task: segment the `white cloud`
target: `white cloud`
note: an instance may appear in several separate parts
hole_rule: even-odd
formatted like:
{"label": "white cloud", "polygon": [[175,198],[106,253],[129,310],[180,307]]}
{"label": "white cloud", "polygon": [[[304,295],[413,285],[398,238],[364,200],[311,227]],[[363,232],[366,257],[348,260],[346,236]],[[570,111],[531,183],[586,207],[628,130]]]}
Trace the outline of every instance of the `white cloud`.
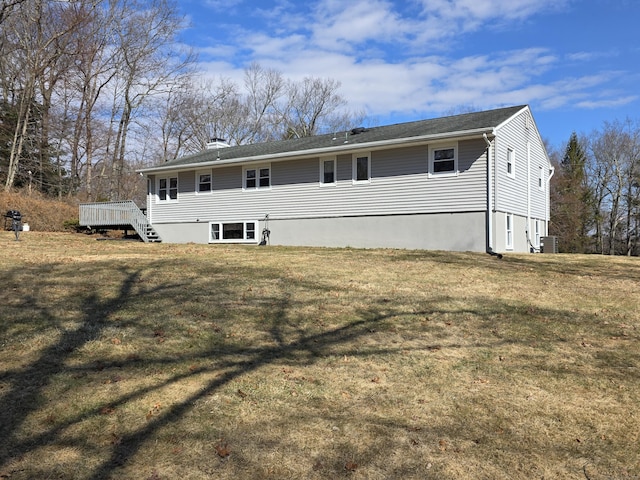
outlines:
{"label": "white cloud", "polygon": [[251,11],[263,22],[240,28],[225,26],[229,34],[226,45],[215,44],[202,50],[203,56],[215,59],[204,65],[211,74],[241,81],[243,67],[255,60],[266,68],[275,68],[288,78],[299,80],[307,76],[334,78],[342,83],[340,92],[354,109],[365,109],[371,117],[402,113],[415,117],[448,112],[467,104],[482,108],[512,104],[535,103],[544,110],[570,105],[580,108],[627,104],[637,99],[636,95],[625,95],[603,89],[616,77],[617,72],[583,73],[572,71],[570,77],[550,80],[565,68],[567,60],[588,64],[604,54],[584,51],[563,56],[548,48],[507,49],[479,54],[454,54],[455,50],[449,48],[452,42],[461,42],[464,33],[527,20],[534,15],[567,6],[570,0],[416,0],[402,3],[385,0],[323,0],[303,7],[288,0],[278,0],[274,8]]}
{"label": "white cloud", "polygon": [[480,23],[496,19],[503,21],[522,20],[536,14],[564,8],[571,0],[421,0],[423,16],[435,16],[439,18],[461,22],[462,26],[469,25],[476,26]]}
{"label": "white cloud", "polygon": [[236,7],[241,4],[244,0],[205,0],[204,5],[214,10],[219,11],[225,11]]}
{"label": "white cloud", "polygon": [[578,103],[577,106],[580,108],[590,109],[603,108],[619,107],[624,106],[637,101],[640,97],[636,95],[629,95],[627,96],[610,98],[606,99],[598,100],[586,100]]}
{"label": "white cloud", "polygon": [[330,49],[345,50],[349,51],[359,49],[360,45],[372,42],[377,43],[397,43],[410,28],[410,22],[402,18],[395,12],[391,3],[381,0],[365,1],[339,2],[332,0],[327,0],[316,5],[314,16],[314,23],[312,27],[312,43]]}

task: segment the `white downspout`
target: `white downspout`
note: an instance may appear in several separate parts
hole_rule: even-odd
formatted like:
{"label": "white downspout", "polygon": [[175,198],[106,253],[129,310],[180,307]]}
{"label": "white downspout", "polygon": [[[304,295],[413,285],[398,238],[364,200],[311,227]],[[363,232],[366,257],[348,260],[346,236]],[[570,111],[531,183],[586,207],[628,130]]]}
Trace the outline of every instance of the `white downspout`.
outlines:
{"label": "white downspout", "polygon": [[[152,181],[150,177],[146,176],[147,183],[147,187],[146,204],[147,210],[146,214],[147,218],[147,222],[152,225],[153,223],[153,198],[152,194],[153,188]],[[155,182],[155,177],[154,180]]]}
{"label": "white downspout", "polygon": [[555,173],[555,167],[550,164],[549,174],[546,182],[545,201],[545,214],[546,218],[545,227],[545,235],[549,235],[550,211],[550,184],[551,180]]}
{"label": "white downspout", "polygon": [[526,234],[527,248],[530,249],[532,245],[530,236],[531,216],[531,148],[530,141],[527,137],[527,217]]}
{"label": "white downspout", "polygon": [[493,196],[492,179],[492,166],[491,143],[488,138],[486,133],[482,133],[487,146],[487,220],[487,231],[488,241],[487,250],[492,253],[494,244],[493,239],[493,227],[492,200]]}

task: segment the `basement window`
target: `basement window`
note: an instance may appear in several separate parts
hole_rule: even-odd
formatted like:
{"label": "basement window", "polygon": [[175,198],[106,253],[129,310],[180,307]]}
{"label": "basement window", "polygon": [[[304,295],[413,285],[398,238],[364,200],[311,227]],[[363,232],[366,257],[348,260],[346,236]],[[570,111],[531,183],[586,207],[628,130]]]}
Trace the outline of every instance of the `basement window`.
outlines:
{"label": "basement window", "polygon": [[249,221],[247,222],[210,222],[210,234],[209,243],[257,243],[256,232],[258,222],[254,221]]}

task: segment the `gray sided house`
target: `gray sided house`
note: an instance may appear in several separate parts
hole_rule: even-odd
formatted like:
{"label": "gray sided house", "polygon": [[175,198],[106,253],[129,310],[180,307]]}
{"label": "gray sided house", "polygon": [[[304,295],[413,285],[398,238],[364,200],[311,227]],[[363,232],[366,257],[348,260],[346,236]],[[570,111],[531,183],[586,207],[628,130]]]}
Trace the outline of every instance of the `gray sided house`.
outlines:
{"label": "gray sided house", "polygon": [[541,237],[547,235],[549,219],[549,182],[553,169],[528,105],[419,121],[253,145],[229,146],[219,141],[210,143],[208,150],[139,171],[148,178],[147,219],[162,241],[174,243],[238,243],[257,244],[263,240],[263,229],[269,229],[268,243],[274,245],[345,247],[372,247],[489,252],[530,252],[539,248]]}

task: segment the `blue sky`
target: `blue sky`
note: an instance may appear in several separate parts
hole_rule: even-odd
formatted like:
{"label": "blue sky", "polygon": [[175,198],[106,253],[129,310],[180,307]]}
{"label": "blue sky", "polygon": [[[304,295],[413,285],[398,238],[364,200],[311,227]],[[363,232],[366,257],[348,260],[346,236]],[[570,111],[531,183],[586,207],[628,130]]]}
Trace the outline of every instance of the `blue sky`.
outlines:
{"label": "blue sky", "polygon": [[542,136],[554,147],[561,147],[572,132],[585,133],[601,128],[605,121],[640,119],[640,35],[637,24],[640,19],[640,0],[327,0],[305,1],[281,0],[182,0],[178,5],[190,26],[183,33],[181,40],[198,50],[202,70],[209,76],[242,82],[244,68],[252,62],[279,70],[287,78],[299,80],[307,76],[332,78],[341,82],[340,92],[348,101],[351,109],[364,109],[372,126],[436,117],[444,114],[522,104],[530,105]]}

